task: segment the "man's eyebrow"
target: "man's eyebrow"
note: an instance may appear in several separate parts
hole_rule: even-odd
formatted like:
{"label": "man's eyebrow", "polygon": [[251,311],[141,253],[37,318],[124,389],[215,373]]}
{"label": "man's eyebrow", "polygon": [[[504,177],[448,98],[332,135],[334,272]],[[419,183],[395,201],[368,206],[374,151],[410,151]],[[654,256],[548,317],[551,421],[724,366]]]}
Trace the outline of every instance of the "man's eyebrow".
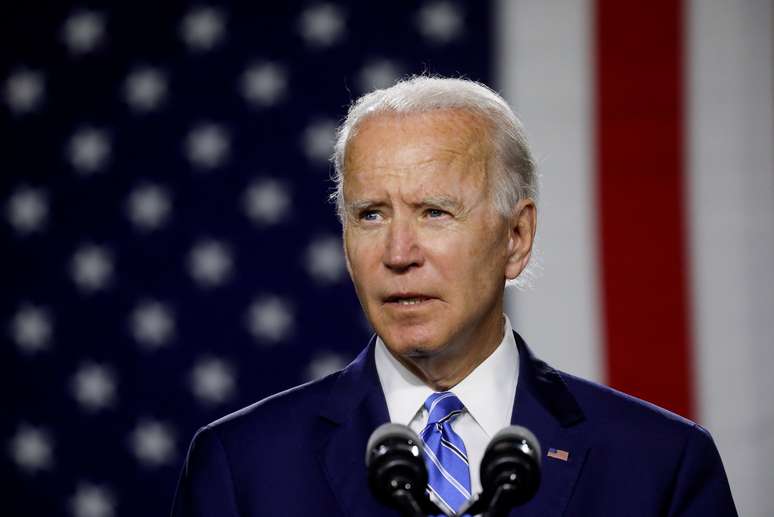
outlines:
{"label": "man's eyebrow", "polygon": [[362,210],[366,208],[372,207],[380,204],[377,200],[365,199],[363,200],[357,200],[346,204],[345,207],[349,212],[357,212]]}
{"label": "man's eyebrow", "polygon": [[[423,198],[418,202],[412,204],[416,207],[419,206],[436,206],[443,209],[459,209],[462,205],[458,199],[447,196],[440,195],[438,196],[428,196]],[[346,210],[354,213],[365,209],[384,205],[384,202],[374,199],[364,199],[350,202],[345,205]]]}
{"label": "man's eyebrow", "polygon": [[459,209],[461,205],[460,201],[455,198],[446,196],[429,196],[424,198],[423,198],[420,204],[423,205],[437,206],[443,209]]}

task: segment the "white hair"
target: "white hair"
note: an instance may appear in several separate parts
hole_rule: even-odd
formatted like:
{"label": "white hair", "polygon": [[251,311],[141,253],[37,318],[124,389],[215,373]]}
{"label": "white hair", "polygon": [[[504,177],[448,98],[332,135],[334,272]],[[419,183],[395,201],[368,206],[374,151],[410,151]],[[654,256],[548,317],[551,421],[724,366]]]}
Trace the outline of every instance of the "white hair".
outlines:
{"label": "white hair", "polygon": [[494,165],[492,191],[494,208],[507,218],[520,200],[529,198],[537,202],[538,184],[534,162],[524,134],[523,126],[503,98],[487,86],[470,80],[421,76],[415,76],[385,89],[379,89],[362,96],[351,105],[345,119],[338,129],[333,155],[335,191],[330,197],[336,204],[339,219],[344,223],[346,216],[343,195],[344,167],[349,140],[356,134],[358,126],[367,117],[382,113],[398,113],[402,114],[421,113],[444,109],[460,109],[480,117],[489,125],[488,130],[493,145]]}

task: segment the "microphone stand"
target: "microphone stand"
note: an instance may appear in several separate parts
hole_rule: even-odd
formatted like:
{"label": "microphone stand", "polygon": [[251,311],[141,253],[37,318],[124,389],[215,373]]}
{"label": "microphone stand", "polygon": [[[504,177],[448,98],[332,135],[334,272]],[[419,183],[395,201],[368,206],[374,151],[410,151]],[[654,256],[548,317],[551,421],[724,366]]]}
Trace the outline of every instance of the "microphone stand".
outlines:
{"label": "microphone stand", "polygon": [[511,484],[506,484],[504,485],[498,486],[490,502],[488,511],[483,514],[483,517],[506,517],[513,507],[512,500],[517,488]]}
{"label": "microphone stand", "polygon": [[422,517],[442,515],[448,515],[444,511],[425,494],[417,499],[413,493],[404,487],[410,486],[410,481],[405,479],[397,478],[395,482],[396,489],[391,493],[391,497],[400,511],[402,517]]}
{"label": "microphone stand", "polygon": [[394,491],[393,498],[400,510],[402,517],[426,517],[426,515],[421,509],[417,502],[410,492],[402,489]]}
{"label": "microphone stand", "polygon": [[515,485],[511,484],[506,484],[497,487],[494,493],[488,501],[482,498],[480,494],[469,500],[455,515],[455,517],[462,517],[465,515],[488,517],[506,517],[513,508],[513,497],[517,491]]}

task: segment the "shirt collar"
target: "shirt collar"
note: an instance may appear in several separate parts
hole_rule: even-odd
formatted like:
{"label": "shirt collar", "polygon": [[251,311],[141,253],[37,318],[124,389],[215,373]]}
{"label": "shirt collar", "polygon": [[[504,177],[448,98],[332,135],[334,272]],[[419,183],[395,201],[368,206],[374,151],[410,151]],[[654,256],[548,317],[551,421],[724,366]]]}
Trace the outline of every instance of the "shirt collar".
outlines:
{"label": "shirt collar", "polygon": [[424,402],[433,391],[415,375],[398,361],[387,348],[381,338],[377,336],[375,348],[375,362],[378,375],[385,397],[391,421],[408,425]]}
{"label": "shirt collar", "polygon": [[503,339],[497,349],[463,380],[451,389],[464,404],[469,414],[474,418],[484,431],[490,437],[503,428],[510,425],[518,378],[518,350],[508,316],[504,316],[504,334]]}
{"label": "shirt collar", "polygon": [[[495,351],[464,379],[450,390],[462,401],[468,412],[489,436],[510,424],[518,377],[518,352],[509,318],[504,314],[504,336]],[[408,425],[422,407],[425,400],[433,391],[394,357],[389,351],[381,339],[377,336],[375,352],[376,368],[385,397],[391,421]]]}

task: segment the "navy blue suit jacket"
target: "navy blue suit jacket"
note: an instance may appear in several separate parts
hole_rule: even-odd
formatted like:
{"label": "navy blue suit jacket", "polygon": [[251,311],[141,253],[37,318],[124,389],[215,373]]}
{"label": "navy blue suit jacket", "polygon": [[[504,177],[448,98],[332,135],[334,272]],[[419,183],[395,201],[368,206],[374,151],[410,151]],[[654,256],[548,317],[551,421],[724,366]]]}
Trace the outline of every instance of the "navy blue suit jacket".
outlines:
{"label": "navy blue suit jacket", "polygon": [[[559,372],[533,356],[521,338],[516,334],[521,366],[511,423],[527,427],[536,435],[543,449],[542,483],[534,499],[511,513],[515,516],[736,516],[728,482],[717,450],[708,432],[696,424],[657,407],[611,389]],[[368,490],[364,460],[366,444],[373,429],[390,419],[374,363],[374,341],[345,369],[320,380],[280,393],[203,427],[194,436],[179,483],[172,512],[174,517],[299,516],[321,515],[394,516],[398,513],[379,505]],[[569,452],[567,461],[546,456],[550,448]]]}

